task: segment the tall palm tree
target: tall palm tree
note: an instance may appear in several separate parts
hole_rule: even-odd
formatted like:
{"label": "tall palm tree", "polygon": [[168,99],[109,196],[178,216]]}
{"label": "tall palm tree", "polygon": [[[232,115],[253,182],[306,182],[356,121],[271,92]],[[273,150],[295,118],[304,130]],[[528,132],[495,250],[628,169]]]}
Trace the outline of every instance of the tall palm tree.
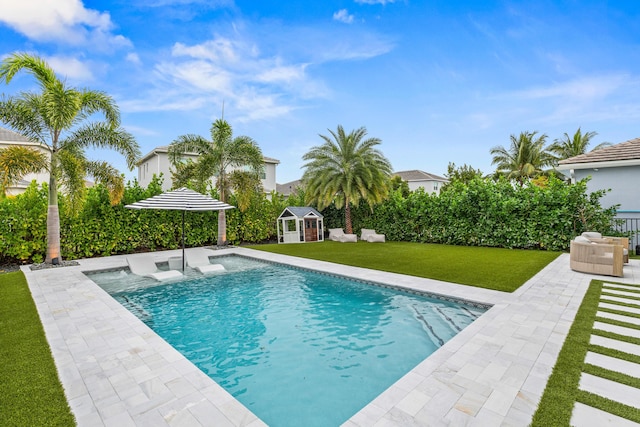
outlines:
{"label": "tall palm tree", "polygon": [[26,175],[30,173],[37,173],[46,169],[48,164],[46,155],[42,152],[33,148],[14,145],[0,150],[0,198],[6,197],[6,190]]}
{"label": "tall palm tree", "polygon": [[537,137],[537,131],[532,132],[521,132],[519,136],[510,135],[511,143],[509,150],[501,146],[492,147],[490,152],[493,157],[492,164],[497,164],[496,175],[504,175],[509,179],[515,179],[518,183],[522,185],[526,179],[534,178],[545,173],[544,168],[551,166],[554,161],[553,157],[545,150],[545,146],[547,135],[543,134]]}
{"label": "tall palm tree", "polygon": [[[556,159],[558,161],[584,154],[588,151],[588,147],[591,141],[598,134],[595,132],[588,132],[582,135],[581,128],[578,129],[573,136],[569,136],[568,133],[564,133],[563,139],[555,139],[553,143],[548,148],[548,150]],[[591,152],[612,145],[611,143],[603,142],[592,149]]]}
{"label": "tall palm tree", "polygon": [[[223,119],[218,119],[211,125],[211,141],[200,136],[191,134],[180,136],[170,144],[168,152],[170,161],[175,168],[174,177],[174,186],[189,182],[197,191],[204,192],[211,179],[215,177],[215,183],[220,199],[225,202],[230,191],[231,183],[230,174],[234,174],[234,170],[240,172],[248,172],[257,180],[263,168],[264,162],[262,153],[256,142],[248,136],[233,137],[232,127]],[[217,241],[219,245],[227,244],[226,233],[226,218],[225,211],[221,209],[218,213],[218,234]],[[183,162],[184,154],[198,154],[197,160]],[[241,168],[246,168],[249,170],[242,171]]]}
{"label": "tall palm tree", "polygon": [[305,184],[308,202],[317,204],[319,209],[323,209],[333,203],[339,209],[345,206],[345,226],[347,233],[352,233],[351,205],[357,205],[362,200],[371,205],[382,201],[388,192],[392,168],[390,163],[376,147],[382,142],[377,138],[362,139],[368,134],[364,126],[347,134],[339,124],[336,132],[329,130],[331,137],[319,135],[325,141],[322,145],[314,147],[302,157],[306,162],[304,166],[305,170],[302,180]]}
{"label": "tall palm tree", "polygon": [[[110,190],[112,203],[117,203],[124,193],[124,176],[105,161],[92,161],[86,158],[84,150],[90,147],[113,149],[125,156],[129,170],[133,169],[141,153],[133,136],[120,127],[120,114],[114,100],[103,92],[69,87],[64,80],[60,80],[50,66],[39,57],[24,53],[14,53],[0,63],[0,81],[8,84],[19,71],[24,70],[36,77],[41,93],[22,93],[17,97],[3,98],[0,102],[0,120],[17,132],[47,148],[51,154],[48,167],[49,175],[47,226],[47,247],[46,262],[50,263],[61,258],[60,247],[60,221],[58,205],[58,181],[62,184],[72,197],[83,192],[85,176],[92,176],[96,181],[105,183]],[[96,113],[104,114],[104,121],[88,121]]]}

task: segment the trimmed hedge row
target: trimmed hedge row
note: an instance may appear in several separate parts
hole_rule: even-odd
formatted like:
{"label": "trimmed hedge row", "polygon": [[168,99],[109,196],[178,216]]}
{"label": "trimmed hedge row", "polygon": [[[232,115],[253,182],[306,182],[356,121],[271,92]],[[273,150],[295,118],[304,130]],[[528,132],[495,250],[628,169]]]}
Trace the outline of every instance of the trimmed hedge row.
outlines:
{"label": "trimmed hedge row", "polygon": [[[571,238],[587,230],[598,230],[607,234],[613,233],[612,226],[616,212],[615,207],[602,208],[600,204],[604,191],[588,193],[585,180],[571,186],[553,177],[543,187],[533,185],[519,186],[503,179],[496,181],[488,179],[477,178],[467,183],[453,182],[438,196],[427,194],[422,191],[415,191],[404,197],[400,191],[393,192],[388,200],[372,209],[365,206],[352,209],[354,232],[362,228],[374,228],[391,240],[477,246],[554,250],[567,250]],[[327,226],[338,227],[345,223],[340,213],[334,209],[324,212]]]}
{"label": "trimmed hedge row", "polygon": [[[467,183],[451,182],[439,197],[418,191],[405,195],[399,190],[392,192],[386,201],[372,208],[363,204],[352,208],[354,231],[359,232],[360,228],[373,228],[386,235],[388,240],[532,249],[566,250],[572,237],[588,229],[610,233],[616,207],[602,208],[599,202],[604,192],[587,193],[585,181],[571,186],[553,178],[543,187],[532,185],[522,187],[503,180],[476,179]],[[101,186],[90,188],[81,212],[71,213],[64,195],[60,197],[62,254],[65,259],[72,259],[166,249],[180,248],[182,229],[182,213],[177,211],[139,210],[126,209],[124,205],[162,193],[161,182],[156,180],[145,189],[135,183],[128,183],[121,203],[114,206],[110,204],[107,190]],[[21,195],[0,200],[0,262],[42,262],[46,249],[47,186],[39,187],[34,183]],[[304,194],[300,193],[286,199],[273,193],[270,200],[262,195],[255,195],[245,213],[235,209],[227,211],[227,238],[231,243],[276,241],[276,219],[285,207],[303,205]],[[189,246],[215,245],[217,234],[217,212],[186,212],[185,217],[185,243]],[[344,211],[329,207],[323,211],[325,218],[325,229],[344,226]]]}

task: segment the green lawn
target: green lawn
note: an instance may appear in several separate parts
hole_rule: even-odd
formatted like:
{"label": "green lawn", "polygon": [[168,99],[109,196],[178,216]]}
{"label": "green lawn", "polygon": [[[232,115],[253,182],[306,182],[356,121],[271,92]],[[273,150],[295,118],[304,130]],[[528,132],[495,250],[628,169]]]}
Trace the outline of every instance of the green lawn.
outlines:
{"label": "green lawn", "polygon": [[274,244],[247,246],[252,249],[313,259],[427,278],[508,292],[513,292],[558,256],[560,252],[460,246],[402,242],[370,243],[366,242],[348,243],[327,241],[314,243],[292,244]]}
{"label": "green lawn", "polygon": [[0,273],[0,426],[75,426],[75,420],[67,403],[42,326],[24,276],[22,272]]}

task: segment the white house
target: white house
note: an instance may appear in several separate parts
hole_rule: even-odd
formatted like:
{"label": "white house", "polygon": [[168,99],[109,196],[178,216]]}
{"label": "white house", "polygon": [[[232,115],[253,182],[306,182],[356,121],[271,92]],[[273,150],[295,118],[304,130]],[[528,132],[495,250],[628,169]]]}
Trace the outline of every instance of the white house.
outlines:
{"label": "white house", "polygon": [[[640,137],[628,141],[560,161],[556,169],[568,177],[574,183],[588,177],[592,177],[587,183],[587,191],[592,192],[598,190],[609,190],[600,201],[601,205],[606,208],[618,204],[617,217],[623,220],[622,225],[616,227],[622,231],[637,231],[640,227]],[[637,235],[633,235],[632,240],[634,246],[640,242]]]}
{"label": "white house", "polygon": [[[18,145],[37,149],[45,153],[48,157],[50,159],[51,154],[47,146],[44,146],[37,142],[32,141],[22,135],[7,129],[0,127],[0,150],[1,150],[10,146]],[[6,191],[7,195],[15,195],[23,193],[29,184],[34,180],[40,184],[49,182],[49,173],[46,171],[35,174],[31,173],[25,176],[13,186],[9,187]]]}
{"label": "white house", "polygon": [[393,176],[398,176],[403,180],[407,182],[410,190],[414,191],[422,187],[426,193],[434,193],[438,196],[443,185],[449,181],[448,179],[437,175],[418,170],[410,170],[406,171],[393,172]]}
{"label": "white house", "polygon": [[290,196],[290,195],[295,193],[302,185],[301,180],[296,180],[281,184],[277,184],[276,187],[276,191],[286,197]]}
{"label": "white house", "polygon": [[[155,174],[159,177],[162,172],[164,180],[161,188],[166,191],[170,189],[172,185],[171,176],[171,164],[168,157],[168,146],[159,146],[154,149],[143,157],[138,164],[138,182],[143,187],[147,187]],[[261,182],[266,194],[276,190],[276,166],[280,163],[279,160],[264,156],[264,169],[261,178]],[[186,153],[185,158],[197,159],[198,155],[194,153],[192,154]]]}
{"label": "white house", "polygon": [[618,212],[619,216],[640,218],[640,187],[639,183],[640,177],[640,137],[628,141],[560,161],[556,169],[566,175],[574,183],[587,177],[592,177],[586,186],[590,192],[598,190],[611,190],[601,200],[602,207],[608,207],[614,205],[619,205]]}

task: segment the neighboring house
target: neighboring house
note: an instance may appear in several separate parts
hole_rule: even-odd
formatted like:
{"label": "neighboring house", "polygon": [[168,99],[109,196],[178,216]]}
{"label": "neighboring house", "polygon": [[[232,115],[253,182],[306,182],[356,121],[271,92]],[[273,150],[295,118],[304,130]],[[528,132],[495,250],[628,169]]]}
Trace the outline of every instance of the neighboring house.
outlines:
{"label": "neighboring house", "polygon": [[[171,164],[168,157],[168,146],[161,146],[156,148],[143,157],[138,164],[138,182],[143,187],[147,187],[153,178],[154,174],[158,176],[163,173],[163,179],[162,189],[166,191],[172,187],[172,181]],[[276,166],[279,164],[279,160],[267,157],[263,157],[264,161],[264,169],[261,178],[261,182],[265,192],[268,194],[276,190]],[[197,159],[197,154],[185,154],[185,158]]]}
{"label": "neighboring house", "polygon": [[426,193],[434,193],[438,196],[443,185],[449,181],[448,179],[437,175],[418,170],[411,170],[407,171],[394,172],[392,176],[398,176],[403,180],[407,182],[410,190],[414,191],[422,187]]}
{"label": "neighboring house", "polygon": [[[13,131],[0,127],[0,151],[8,146],[19,145],[33,148],[43,151],[50,159],[50,152],[48,148],[36,142],[31,141],[27,138]],[[45,171],[36,174],[28,174],[13,186],[9,187],[6,191],[7,195],[15,195],[23,193],[30,184],[34,180],[40,184],[49,182],[49,173]]]}
{"label": "neighboring house", "polygon": [[601,205],[606,208],[615,205],[620,205],[617,210],[619,218],[640,218],[640,186],[637,181],[640,177],[640,137],[631,140],[567,159],[560,161],[556,169],[570,178],[572,183],[579,181],[587,177],[591,177],[587,184],[588,192],[610,189],[601,200]]}
{"label": "neighboring house", "polygon": [[302,184],[301,185],[301,180],[296,180],[281,184],[277,184],[276,187],[276,191],[286,197],[287,197],[296,192],[298,188],[300,188]]}

